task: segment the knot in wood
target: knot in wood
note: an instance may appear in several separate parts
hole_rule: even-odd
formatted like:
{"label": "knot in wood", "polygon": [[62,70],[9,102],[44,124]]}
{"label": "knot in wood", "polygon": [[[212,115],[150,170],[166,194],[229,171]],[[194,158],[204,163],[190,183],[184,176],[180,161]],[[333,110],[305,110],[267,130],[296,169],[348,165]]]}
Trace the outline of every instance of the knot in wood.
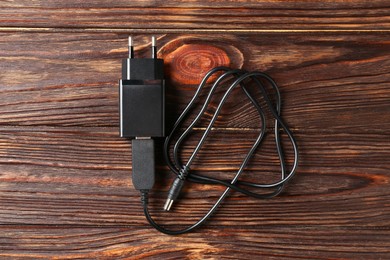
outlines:
{"label": "knot in wood", "polygon": [[219,66],[230,66],[231,61],[228,54],[222,49],[211,45],[203,44],[184,44],[166,55],[164,58],[166,64],[168,64],[170,78],[175,81],[181,83],[190,85],[195,84],[199,84],[205,74],[206,73],[213,68]]}

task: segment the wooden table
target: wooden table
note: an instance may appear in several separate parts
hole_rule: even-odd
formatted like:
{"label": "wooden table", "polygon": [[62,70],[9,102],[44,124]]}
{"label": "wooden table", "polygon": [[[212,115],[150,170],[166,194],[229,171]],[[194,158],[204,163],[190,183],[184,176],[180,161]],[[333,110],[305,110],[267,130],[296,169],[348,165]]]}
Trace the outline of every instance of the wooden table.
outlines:
{"label": "wooden table", "polygon": [[[33,258],[148,259],[203,259],[207,258],[258,259],[309,258],[390,259],[390,28],[390,4],[383,0],[328,1],[316,3],[302,1],[139,1],[32,1],[1,1],[0,9],[0,257],[4,259]],[[279,197],[268,200],[257,200],[234,193],[206,225],[195,232],[180,236],[162,235],[150,227],[143,216],[138,193],[131,187],[131,147],[129,141],[118,137],[118,80],[120,76],[121,59],[127,55],[127,37],[130,33],[135,37],[136,55],[149,56],[150,36],[158,37],[159,56],[166,58],[168,121],[173,121],[195,90],[195,85],[209,68],[219,65],[261,70],[271,74],[280,85],[283,99],[283,115],[297,137],[301,155],[300,165],[296,177]],[[233,174],[260,128],[256,114],[239,92],[224,109],[211,136],[192,170],[227,178]],[[186,186],[182,201],[176,204],[172,213],[163,213],[161,209],[168,186],[168,170],[160,158],[158,182],[152,196],[152,211],[160,223],[180,227],[192,223],[204,214],[222,191],[222,187]],[[268,138],[248,167],[245,179],[260,180],[279,171],[272,139]],[[183,151],[187,156],[211,115],[207,115]]]}

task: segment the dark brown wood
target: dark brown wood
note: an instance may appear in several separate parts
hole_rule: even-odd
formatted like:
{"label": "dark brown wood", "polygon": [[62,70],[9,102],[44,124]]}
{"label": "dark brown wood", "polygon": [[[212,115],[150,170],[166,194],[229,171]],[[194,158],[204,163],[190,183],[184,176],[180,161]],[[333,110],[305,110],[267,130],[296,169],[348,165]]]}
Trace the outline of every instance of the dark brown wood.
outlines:
{"label": "dark brown wood", "polygon": [[[227,259],[303,259],[354,259],[359,256],[365,259],[387,259],[389,254],[390,230],[377,230],[375,234],[366,229],[354,229],[336,228],[332,229],[292,228],[268,228],[254,227],[247,229],[230,227],[222,230],[214,229],[205,229],[203,235],[199,233],[194,233],[178,237],[158,236],[152,232],[149,227],[129,228],[98,228],[28,227],[0,227],[0,257],[16,259],[28,256],[35,259],[55,257],[61,259],[108,259],[119,258],[142,259],[193,259],[212,258],[218,259],[223,255]],[[362,236],[365,242],[361,243]]]}
{"label": "dark brown wood", "polygon": [[[390,259],[390,178],[388,160],[390,153],[390,6],[384,0],[364,1],[360,0],[315,2],[299,1],[177,1],[66,1],[31,1],[20,0],[0,2],[0,259],[72,259],[76,258],[99,259],[125,258],[130,259],[298,259]],[[118,138],[118,82],[121,61],[127,54],[127,35],[133,33],[137,57],[149,57],[151,32],[158,37],[159,55],[166,61],[168,125],[174,120],[195,91],[196,84],[208,69],[218,65],[262,70],[270,74],[280,85],[283,101],[283,115],[297,137],[301,158],[297,174],[281,196],[268,200],[255,200],[234,192],[204,227],[196,232],[177,237],[165,236],[150,227],[143,216],[138,192],[131,187],[131,147],[129,141]],[[210,137],[192,167],[193,171],[222,178],[231,178],[260,128],[258,117],[239,89],[235,90],[223,110]],[[224,187],[189,184],[185,186],[181,199],[168,214],[161,210],[171,178],[158,150],[157,183],[151,195],[151,212],[159,223],[178,228],[192,223],[201,217],[223,191]],[[269,121],[266,140],[247,168],[243,180],[270,181],[278,177],[279,168]],[[185,142],[183,157],[188,156],[211,115],[209,111],[191,138]],[[220,95],[220,91],[210,106],[212,111]],[[290,165],[292,155],[290,150],[286,155]]]}
{"label": "dark brown wood", "polygon": [[[62,224],[85,225],[146,225],[141,211],[138,192],[132,189],[130,174],[130,148],[128,142],[117,137],[116,129],[106,131],[91,129],[70,129],[66,132],[45,128],[35,129],[23,130],[2,129],[0,154],[1,152],[0,204],[4,207],[0,214],[0,223],[15,224],[44,224],[57,225]],[[388,142],[381,142],[387,136],[376,134],[347,135],[343,134],[298,134],[297,138],[301,147],[301,164],[297,175],[284,194],[280,197],[266,201],[251,199],[237,194],[224,205],[210,224],[218,226],[234,226],[238,220],[242,226],[261,224],[263,226],[355,226],[388,227],[390,210],[386,204],[390,197],[389,188],[389,167],[386,163],[389,157],[390,148]],[[203,173],[221,178],[232,177],[256,135],[254,131],[217,131],[212,134],[192,169]],[[173,214],[164,214],[161,210],[169,182],[164,179],[167,169],[159,162],[160,177],[153,194],[153,211],[162,223],[171,223],[188,224],[200,217],[223,190],[223,188],[198,185],[191,185],[186,188],[188,192],[183,201],[177,204]],[[273,143],[269,137],[251,162],[243,179],[257,182],[275,179],[279,170]],[[195,141],[189,141],[185,146],[193,147]],[[189,148],[184,150],[184,157],[188,157]],[[197,132],[194,139],[200,137]]]}
{"label": "dark brown wood", "polygon": [[[390,128],[389,112],[390,84],[390,47],[387,34],[335,35],[311,35],[293,34],[281,36],[277,34],[265,34],[260,37],[253,35],[240,34],[236,35],[159,35],[160,50],[159,55],[167,59],[167,68],[176,68],[166,71],[168,82],[168,117],[171,123],[195,90],[195,84],[212,66],[227,65],[253,70],[257,69],[268,72],[280,85],[283,99],[284,115],[292,128],[301,131],[312,131],[387,132]],[[118,101],[117,81],[120,77],[121,58],[126,56],[126,35],[116,34],[38,34],[2,33],[0,45],[0,55],[4,61],[0,65],[2,81],[0,115],[0,124],[4,125],[114,127],[118,125]],[[229,100],[216,126],[234,128],[259,128],[259,122],[257,113],[238,89]],[[134,40],[136,44],[136,54],[143,57],[149,56],[150,36],[137,36]]]}
{"label": "dark brown wood", "polygon": [[60,1],[3,1],[0,5],[0,26],[21,27],[70,28],[84,28],[149,29],[153,30],[158,29],[245,29],[251,30],[262,29],[292,29],[296,30],[315,29],[373,30],[390,29],[390,13],[389,4],[385,1],[380,0],[372,1],[357,0],[349,1],[333,0],[324,2],[294,1],[226,1],[219,0],[211,1],[152,1],[140,0],[128,2],[124,0],[120,1],[90,1],[86,2],[74,1]]}

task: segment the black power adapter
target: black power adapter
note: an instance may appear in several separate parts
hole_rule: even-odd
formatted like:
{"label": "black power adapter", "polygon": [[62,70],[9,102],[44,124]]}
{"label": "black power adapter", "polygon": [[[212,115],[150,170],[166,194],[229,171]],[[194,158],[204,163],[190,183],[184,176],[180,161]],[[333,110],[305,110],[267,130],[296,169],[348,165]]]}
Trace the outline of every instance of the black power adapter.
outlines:
{"label": "black power adapter", "polygon": [[[167,165],[176,176],[168,193],[164,210],[169,211],[173,203],[178,197],[182,188],[186,181],[211,185],[221,185],[227,188],[203,217],[193,225],[180,230],[173,230],[165,228],[155,222],[148,211],[148,192],[152,189],[155,179],[154,137],[165,137],[165,102],[164,61],[157,58],[156,38],[152,38],[152,58],[134,58],[134,51],[131,37],[129,37],[129,57],[122,62],[122,78],[119,83],[120,133],[120,137],[132,138],[132,175],[133,185],[141,194],[141,199],[145,215],[150,224],[159,231],[166,234],[174,235],[186,233],[202,225],[216,210],[232,189],[233,190],[255,198],[266,199],[276,196],[281,193],[287,183],[295,174],[298,164],[298,148],[294,137],[288,127],[281,118],[281,97],[278,86],[270,76],[260,71],[249,72],[241,69],[232,69],[224,67],[217,67],[210,70],[201,81],[196,92],[179,117],[173,127],[171,132],[165,139],[163,152]],[[244,158],[232,180],[219,179],[193,172],[190,168],[211,130],[226,100],[235,88],[240,88],[258,113],[260,121],[261,129],[251,147]],[[274,134],[276,149],[280,163],[281,174],[279,180],[271,183],[256,183],[239,180],[250,160],[264,139],[267,132],[266,125],[266,113],[264,113],[264,107],[268,108],[274,119]],[[224,87],[224,94],[202,136],[189,157],[185,159],[181,158],[180,146],[206,111],[212,97],[217,87]],[[218,77],[208,91],[208,94],[201,109],[188,126],[183,130],[182,124],[192,110],[207,82],[213,76]],[[282,128],[289,139],[294,153],[293,165],[288,169],[281,140]],[[259,89],[265,102],[261,106],[247,86],[251,85]],[[173,134],[177,132],[183,132],[177,139],[172,154],[170,150]],[[254,188],[265,191],[260,193],[254,192]],[[270,88],[273,92],[273,99],[269,94]]]}
{"label": "black power adapter", "polygon": [[129,57],[122,60],[122,78],[119,83],[120,95],[120,133],[121,137],[165,137],[165,89],[163,69],[164,69],[164,61],[156,57],[156,52],[155,39],[153,36],[152,45],[152,58],[135,58],[133,48],[132,39],[129,37]]}
{"label": "black power adapter", "polygon": [[154,183],[155,176],[154,153],[154,143],[152,137],[165,137],[165,84],[163,72],[164,61],[157,58],[156,42],[154,36],[152,39],[152,58],[135,58],[133,46],[131,37],[129,37],[129,57],[122,60],[122,78],[119,82],[119,92],[120,136],[128,138],[136,138],[132,140],[132,167],[133,171],[132,178],[134,187],[138,190],[147,190],[151,189]]}

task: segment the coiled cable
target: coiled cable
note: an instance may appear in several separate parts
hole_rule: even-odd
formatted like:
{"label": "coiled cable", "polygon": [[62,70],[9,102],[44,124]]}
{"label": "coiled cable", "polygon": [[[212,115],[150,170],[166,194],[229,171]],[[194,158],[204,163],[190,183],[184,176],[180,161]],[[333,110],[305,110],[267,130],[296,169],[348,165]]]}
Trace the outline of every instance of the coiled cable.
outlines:
{"label": "coiled cable", "polygon": [[[141,199],[143,206],[145,215],[149,223],[160,232],[171,235],[183,234],[201,226],[216,210],[227,196],[231,190],[233,190],[255,198],[266,199],[276,196],[282,192],[285,185],[294,175],[298,166],[299,153],[295,139],[292,133],[281,117],[281,98],[279,87],[271,77],[265,73],[257,71],[250,72],[239,69],[232,69],[225,67],[217,67],[212,69],[204,76],[192,98],[178,118],[173,127],[171,132],[166,138],[164,144],[164,158],[169,168],[177,176],[169,192],[167,201],[163,209],[168,211],[179,194],[183,186],[186,181],[203,184],[226,186],[225,190],[218,199],[202,218],[192,225],[186,228],[179,230],[170,230],[156,223],[150,214],[148,207],[148,190],[141,191]],[[256,139],[247,153],[233,178],[229,181],[219,179],[191,172],[191,166],[203,145],[220,113],[223,106],[228,98],[236,87],[240,87],[255,108],[259,115],[261,123],[261,129]],[[260,90],[266,104],[274,119],[274,132],[276,148],[280,164],[280,177],[278,181],[271,183],[256,183],[244,181],[240,181],[239,178],[243,173],[246,166],[258,147],[262,142],[266,134],[266,117],[263,109],[249,91],[247,87],[248,84],[255,84]],[[187,138],[206,111],[211,99],[217,88],[224,87],[229,80],[234,80],[227,88],[202,136],[189,157],[185,162],[179,157],[179,152],[184,140]],[[169,153],[173,138],[180,129],[184,121],[196,104],[202,91],[205,87],[207,82],[213,75],[219,74],[223,72],[215,81],[212,85],[202,107],[190,124],[184,130],[173,145],[173,152]],[[293,163],[290,170],[287,169],[285,158],[281,141],[281,128],[287,136],[290,142],[294,155]],[[276,97],[273,103],[264,82],[271,86]],[[266,190],[266,193],[258,193],[248,190],[248,187]]]}

